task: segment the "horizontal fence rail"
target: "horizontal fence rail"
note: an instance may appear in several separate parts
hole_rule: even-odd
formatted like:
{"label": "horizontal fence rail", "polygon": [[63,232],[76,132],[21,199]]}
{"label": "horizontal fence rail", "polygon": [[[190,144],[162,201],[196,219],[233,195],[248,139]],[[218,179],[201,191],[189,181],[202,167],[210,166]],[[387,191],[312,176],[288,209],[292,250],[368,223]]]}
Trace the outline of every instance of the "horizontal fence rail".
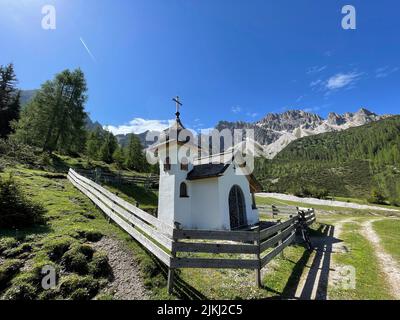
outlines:
{"label": "horizontal fence rail", "polygon": [[[172,293],[174,278],[174,270],[178,268],[218,268],[251,269],[256,271],[257,284],[261,286],[261,269],[294,241],[300,218],[299,211],[292,212],[292,216],[285,220],[272,225],[262,226],[255,226],[248,230],[226,231],[202,230],[184,230],[175,228],[164,223],[160,220],[117,196],[98,184],[70,169],[68,174],[68,178],[72,184],[84,194],[113,221],[129,234],[145,248],[154,255],[168,267],[168,290]],[[316,221],[314,209],[304,211],[305,223],[307,227]]]}
{"label": "horizontal fence rail", "polygon": [[132,176],[124,174],[119,173],[115,173],[104,171],[99,170],[77,169],[76,168],[75,172],[82,176],[89,178],[98,182],[114,183],[119,184],[129,184],[142,185],[149,188],[154,188],[158,187],[159,177],[155,175],[143,176]]}

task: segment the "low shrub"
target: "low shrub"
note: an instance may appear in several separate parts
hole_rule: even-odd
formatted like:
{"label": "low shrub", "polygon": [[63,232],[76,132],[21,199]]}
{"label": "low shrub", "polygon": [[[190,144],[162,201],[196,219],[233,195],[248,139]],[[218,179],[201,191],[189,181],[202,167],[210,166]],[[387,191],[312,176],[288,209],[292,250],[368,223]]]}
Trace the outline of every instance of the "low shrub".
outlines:
{"label": "low shrub", "polygon": [[103,236],[103,235],[101,232],[92,230],[86,230],[78,229],[80,230],[76,230],[70,235],[78,239],[82,239],[86,240],[90,242],[97,242],[101,240]]}
{"label": "low shrub", "polygon": [[75,242],[77,241],[72,238],[67,236],[62,236],[56,238],[52,240],[47,240],[45,244],[44,243],[44,248],[48,255],[51,260],[55,262],[60,261],[62,257],[69,249],[71,245]]}
{"label": "low shrub", "polygon": [[104,252],[95,252],[93,256],[92,260],[89,265],[90,273],[95,277],[109,277],[111,274],[112,270],[110,264],[109,266],[109,261],[106,253]]}
{"label": "low shrub", "polygon": [[92,258],[94,253],[94,249],[87,245],[73,245],[63,256],[61,260],[61,264],[65,269],[66,271],[71,272],[75,272],[81,275],[86,275],[89,271],[89,263]]}
{"label": "low shrub", "polygon": [[[63,298],[75,299],[85,297],[85,299],[90,299],[94,297],[98,292],[100,288],[100,284],[98,280],[95,279],[91,276],[81,276],[74,274],[63,277],[62,280],[61,278],[59,291]],[[85,289],[85,293],[81,290],[80,289]],[[75,292],[79,290],[78,293]]]}
{"label": "low shrub", "polygon": [[80,301],[84,301],[89,300],[94,296],[92,296],[87,288],[79,288],[71,294],[69,298],[72,300]]}
{"label": "low shrub", "polygon": [[19,241],[17,239],[9,237],[4,238],[0,239],[0,254],[1,256],[3,252],[9,250],[18,246],[19,245]]}
{"label": "low shrub", "polygon": [[27,283],[23,283],[23,284],[16,285],[12,285],[5,293],[3,297],[3,299],[8,300],[34,300],[36,297],[36,292],[35,288],[31,285]]}
{"label": "low shrub", "polygon": [[100,232],[98,231],[94,231],[90,230],[85,232],[85,237],[87,241],[93,242],[97,242],[101,240],[103,236],[104,235]]}
{"label": "low shrub", "polygon": [[2,179],[0,176],[0,205],[1,209],[0,216],[0,228],[25,228],[37,224],[45,224],[45,219],[44,217],[45,211],[44,207],[28,199],[24,194],[11,175],[8,179]]}
{"label": "low shrub", "polygon": [[17,259],[12,259],[14,260],[6,260],[0,267],[0,290],[4,289],[15,275],[19,272],[20,268],[24,265],[22,261]]}
{"label": "low shrub", "polygon": [[26,253],[28,253],[32,251],[32,246],[28,243],[24,243],[17,247],[8,249],[3,252],[3,256],[4,256],[7,258],[15,258],[20,256]]}
{"label": "low shrub", "polygon": [[369,203],[374,204],[379,204],[381,205],[386,204],[386,199],[384,195],[378,190],[377,189],[373,189],[370,196],[367,200]]}
{"label": "low shrub", "polygon": [[38,156],[36,150],[32,147],[18,142],[14,139],[11,138],[6,140],[4,139],[0,139],[0,153],[3,157],[8,159],[13,162],[15,162],[32,165],[38,162]]}
{"label": "low shrub", "polygon": [[106,301],[114,300],[114,296],[108,293],[101,293],[95,297],[95,300],[108,300]]}

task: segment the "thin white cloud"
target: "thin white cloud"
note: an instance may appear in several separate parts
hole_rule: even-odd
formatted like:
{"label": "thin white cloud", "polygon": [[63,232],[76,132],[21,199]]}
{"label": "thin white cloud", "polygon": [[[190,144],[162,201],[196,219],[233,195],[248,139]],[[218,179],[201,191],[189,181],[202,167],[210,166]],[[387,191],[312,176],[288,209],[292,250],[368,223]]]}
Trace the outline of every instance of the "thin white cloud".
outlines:
{"label": "thin white cloud", "polygon": [[243,109],[239,106],[236,106],[232,107],[231,111],[236,114],[240,113],[242,110]]}
{"label": "thin white cloud", "polygon": [[307,70],[307,74],[316,74],[321,72],[325,70],[328,67],[325,65],[323,66],[314,66],[310,68]]}
{"label": "thin white cloud", "polygon": [[93,61],[96,63],[97,61],[95,57],[92,53],[91,51],[86,44],[82,37],[81,36],[80,40],[87,52]]}
{"label": "thin white cloud", "polygon": [[248,115],[246,116],[253,118],[257,117],[259,114],[254,112],[249,112],[245,114]]}
{"label": "thin white cloud", "polygon": [[325,89],[329,91],[332,91],[340,89],[354,85],[357,81],[359,81],[362,74],[363,73],[351,72],[349,73],[339,73],[334,75],[327,80],[325,84]]}
{"label": "thin white cloud", "polygon": [[377,68],[375,71],[376,74],[376,78],[385,78],[389,76],[391,74],[396,72],[400,70],[400,68],[398,67],[390,68],[392,67],[386,66],[385,67]]}
{"label": "thin white cloud", "polygon": [[313,81],[310,83],[310,87],[314,87],[322,83],[323,81],[320,79],[316,79],[318,80]]}
{"label": "thin white cloud", "polygon": [[159,132],[168,128],[173,124],[175,120],[148,120],[140,118],[135,118],[127,124],[118,126],[111,126],[113,125],[104,126],[104,129],[111,132],[115,135],[122,134],[126,134],[133,133],[138,134],[143,133],[147,131],[157,131]]}

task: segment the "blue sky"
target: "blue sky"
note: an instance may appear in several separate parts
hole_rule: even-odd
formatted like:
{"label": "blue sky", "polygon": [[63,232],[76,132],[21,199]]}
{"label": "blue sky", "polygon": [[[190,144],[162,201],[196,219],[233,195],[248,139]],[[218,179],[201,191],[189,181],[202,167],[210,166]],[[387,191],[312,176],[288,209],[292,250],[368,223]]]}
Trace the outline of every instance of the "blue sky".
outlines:
{"label": "blue sky", "polygon": [[[111,125],[121,132],[132,130],[136,132],[165,125],[175,112],[171,97],[181,95],[183,103],[182,116],[184,124],[195,129],[212,127],[220,120],[232,120],[257,121],[269,112],[281,112],[288,109],[301,109],[318,113],[323,116],[332,111],[340,113],[366,107],[378,113],[399,113],[400,55],[400,2],[395,0],[368,1],[362,0],[335,1],[311,0],[251,0],[55,0],[0,0],[0,64],[14,62],[21,89],[34,89],[63,69],[80,67],[85,72],[89,86],[87,109],[93,119],[105,125]],[[343,30],[341,26],[341,8],[348,3],[357,9],[357,30]],[[53,3],[57,11],[57,30],[41,29],[42,6]]]}

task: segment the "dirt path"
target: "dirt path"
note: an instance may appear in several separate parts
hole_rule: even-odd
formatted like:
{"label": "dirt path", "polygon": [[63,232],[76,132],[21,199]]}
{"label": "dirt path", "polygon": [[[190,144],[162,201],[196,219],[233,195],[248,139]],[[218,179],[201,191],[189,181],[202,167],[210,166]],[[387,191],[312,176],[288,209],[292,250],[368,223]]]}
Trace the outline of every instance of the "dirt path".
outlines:
{"label": "dirt path", "polygon": [[93,247],[97,250],[103,251],[107,253],[109,259],[109,263],[113,272],[113,278],[111,282],[107,287],[105,291],[112,294],[116,299],[123,300],[143,300],[148,299],[148,295],[144,287],[139,268],[131,252],[130,252],[117,240],[105,237],[98,242],[93,244]]}
{"label": "dirt path", "polygon": [[386,279],[390,286],[392,295],[397,299],[400,299],[400,267],[390,254],[386,253],[382,245],[379,237],[373,228],[372,223],[379,220],[372,220],[362,223],[362,232],[363,236],[369,240],[372,244],[375,250],[376,257],[377,257],[382,270],[386,275]]}
{"label": "dirt path", "polygon": [[312,238],[312,242],[315,249],[314,253],[311,256],[308,263],[305,267],[295,294],[295,298],[300,299],[313,299],[324,300],[328,299],[328,284],[334,281],[339,281],[340,274],[336,272],[337,268],[332,262],[332,255],[339,253],[346,252],[347,248],[344,243],[340,240],[343,224],[352,222],[351,218],[335,221],[335,225],[326,225],[324,231],[323,229],[324,236],[320,238]]}
{"label": "dirt path", "polygon": [[323,205],[327,206],[347,208],[367,210],[373,210],[384,211],[395,212],[400,213],[400,210],[393,209],[376,206],[365,205],[347,202],[340,201],[324,200],[312,198],[302,198],[290,195],[274,193],[257,193],[256,195],[260,197],[266,197],[289,201],[298,202],[306,204],[315,205]]}

